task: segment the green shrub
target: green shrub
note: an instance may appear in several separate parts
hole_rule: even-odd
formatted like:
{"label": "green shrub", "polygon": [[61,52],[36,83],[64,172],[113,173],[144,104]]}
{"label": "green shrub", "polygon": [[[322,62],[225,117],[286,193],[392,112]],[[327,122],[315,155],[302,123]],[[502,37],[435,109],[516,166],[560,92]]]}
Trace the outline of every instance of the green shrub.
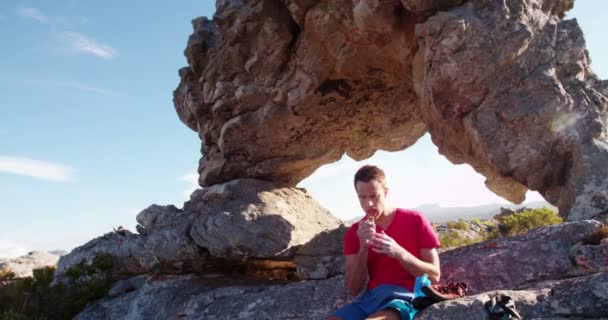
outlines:
{"label": "green shrub", "polygon": [[[528,210],[502,217],[497,228],[493,221],[487,220],[482,222],[475,218],[471,221],[485,227],[479,232],[475,238],[463,237],[457,230],[470,231],[469,224],[463,220],[447,222],[448,231],[439,235],[439,239],[443,248],[453,248],[496,239],[505,236],[509,236],[521,234],[538,227],[560,223],[564,220],[551,209],[545,208]],[[600,240],[608,237],[608,224],[599,229],[593,234],[587,237],[584,241],[591,243],[599,243]]]}
{"label": "green shrub", "polygon": [[473,244],[487,241],[492,240],[498,237],[498,234],[495,232],[488,232],[484,230],[480,231],[476,236],[472,238],[468,237],[464,237],[458,232],[454,230],[449,230],[445,233],[439,235],[439,238],[442,248],[454,248]]}
{"label": "green shrub", "polygon": [[25,315],[21,313],[12,310],[8,310],[8,311],[1,314],[0,315],[0,320],[28,320],[29,318]]}
{"label": "green shrub", "polygon": [[471,226],[465,221],[462,220],[447,222],[448,228],[447,232],[438,235],[442,248],[454,248],[492,240],[500,237],[500,233],[496,229],[495,224],[491,221],[480,221],[476,217],[473,222],[485,227],[480,230],[473,238],[464,236],[457,230],[469,231]]}
{"label": "green shrub", "polygon": [[113,267],[112,258],[109,254],[97,254],[90,265],[83,261],[66,270],[66,281],[53,286],[51,284],[54,278],[55,267],[47,267],[33,270],[33,277],[14,280],[0,287],[0,320],[21,320],[25,319],[48,320],[70,319],[77,315],[90,301],[103,297],[109,289],[113,281],[111,272]]}
{"label": "green shrub", "polygon": [[444,233],[439,235],[439,239],[442,248],[453,248],[468,245],[473,243],[470,239],[462,237],[459,233],[453,230],[448,230],[448,231]]}
{"label": "green shrub", "polygon": [[462,220],[458,220],[460,221],[451,221],[447,223],[448,228],[451,229],[455,229],[467,231],[471,230],[469,225],[466,221]]}
{"label": "green shrub", "polygon": [[486,226],[488,228],[493,228],[495,227],[495,223],[491,220],[486,220],[482,222],[482,225]]}
{"label": "green shrub", "polygon": [[543,208],[539,209],[527,210],[515,213],[514,214],[502,217],[501,226],[501,233],[506,236],[511,236],[525,233],[532,229],[539,227],[561,223],[563,220],[556,212],[548,208]]}
{"label": "green shrub", "polygon": [[474,218],[473,217],[472,222],[478,225],[482,225],[482,224],[479,218]]}

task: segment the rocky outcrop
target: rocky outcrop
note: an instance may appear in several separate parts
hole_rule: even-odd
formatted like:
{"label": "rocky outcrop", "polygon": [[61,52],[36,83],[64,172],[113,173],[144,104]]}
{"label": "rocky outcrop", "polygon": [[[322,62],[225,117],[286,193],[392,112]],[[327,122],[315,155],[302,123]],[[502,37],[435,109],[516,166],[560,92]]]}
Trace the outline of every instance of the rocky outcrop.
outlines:
{"label": "rocky outcrop", "polygon": [[105,298],[89,306],[74,319],[80,320],[107,319],[186,319],[191,320],[218,319],[322,319],[338,305],[344,304],[346,294],[342,287],[342,276],[331,279],[288,284],[263,284],[242,283],[232,280],[233,284],[218,287],[217,282],[194,275],[185,275],[159,278],[147,277],[141,287],[135,290],[114,298]]}
{"label": "rocky outcrop", "polygon": [[509,1],[505,3],[493,1],[468,1],[465,5],[433,16],[417,27],[425,69],[420,75],[423,104],[421,111],[432,137],[440,152],[454,163],[467,162],[488,178],[486,185],[496,193],[514,202],[521,202],[527,189],[537,190],[551,203],[555,205],[572,220],[594,216],[605,209],[607,173],[599,164],[608,161],[606,143],[606,97],[602,93],[602,86],[589,68],[589,60],[585,50],[583,35],[575,21],[560,21],[555,15],[557,1]]}
{"label": "rocky outcrop", "polygon": [[[191,272],[218,272],[226,274],[244,273],[254,277],[277,279],[319,279],[340,274],[342,266],[341,253],[341,238],[345,229],[338,229],[342,223],[322,207],[303,189],[282,187],[270,182],[251,179],[241,179],[195,191],[182,210],[172,206],[152,205],[137,215],[139,235],[120,228],[95,239],[75,249],[59,261],[56,274],[59,279],[70,267],[83,261],[90,263],[97,254],[105,253],[114,257],[114,274],[119,278],[148,273],[165,274],[181,274]],[[313,239],[325,239],[323,244]],[[323,265],[315,263],[324,259]],[[329,230],[343,230],[337,233]]]}
{"label": "rocky outcrop", "polygon": [[[332,279],[285,285],[253,286],[245,286],[235,285],[221,288],[205,285],[204,281],[192,276],[182,276],[160,279],[148,278],[141,288],[113,299],[104,299],[91,305],[75,319],[214,319],[300,319],[305,320],[324,319],[338,306],[346,302],[346,293],[341,289],[342,277],[337,277]],[[578,278],[543,283],[542,288],[532,288],[521,290],[502,290],[465,297],[460,299],[436,304],[421,312],[416,319],[487,320],[489,316],[483,305],[491,295],[502,293],[512,297],[523,319],[606,319],[608,315],[608,273],[605,272]]]}
{"label": "rocky outcrop", "polygon": [[0,270],[9,270],[14,273],[16,278],[32,277],[34,268],[35,269],[49,266],[54,267],[61,256],[41,251],[33,251],[23,256],[11,259],[0,259]]}
{"label": "rocky outcrop", "polygon": [[[553,280],[579,276],[591,272],[601,272],[597,267],[593,268],[575,261],[597,261],[596,250],[606,250],[606,244],[595,246],[587,252],[586,247],[581,245],[584,235],[590,234],[600,226],[599,221],[587,220],[539,228],[529,233],[519,236],[504,238],[447,251],[441,255],[441,265],[442,277],[456,281],[466,281],[469,285],[469,293],[473,294],[502,289],[519,289],[530,283],[547,280]],[[576,255],[582,256],[577,260]],[[607,261],[601,263],[606,266]]]}
{"label": "rocky outcrop", "polygon": [[575,20],[561,21],[565,11],[573,7],[573,0],[496,1],[492,0],[442,0],[342,1],[289,0],[281,2],[265,0],[239,2],[219,0],[214,19],[200,18],[193,21],[194,30],[185,52],[189,66],[180,70],[181,81],[174,93],[175,108],[181,120],[198,133],[202,141],[199,183],[205,187],[239,178],[254,178],[294,185],[324,164],[336,161],[345,153],[357,160],[368,158],[377,150],[396,151],[406,149],[427,131],[442,154],[455,164],[468,163],[487,178],[486,187],[508,200],[521,203],[528,189],[538,191],[570,220],[587,219],[607,209],[608,195],[606,114],[608,85],[591,72],[582,33]]}
{"label": "rocky outcrop", "polygon": [[[468,282],[471,296],[453,301],[437,304],[419,314],[421,319],[488,319],[483,303],[498,291],[512,296],[524,319],[547,319],[570,318],[601,319],[608,316],[608,262],[605,258],[608,247],[608,238],[597,244],[582,244],[581,239],[597,230],[600,225],[597,221],[580,221],[536,229],[527,234],[441,253],[442,273],[443,279]],[[180,276],[144,275],[117,282],[111,290],[109,296],[90,305],[76,319],[273,319],[323,319],[338,307],[349,301],[343,286],[343,277],[339,275],[328,279],[291,282],[261,280],[249,278],[243,275],[227,277],[219,274],[200,273]],[[320,243],[342,232],[337,229],[332,232],[324,233],[310,243]],[[320,259],[318,263],[323,266],[326,260]],[[333,253],[334,249],[328,249],[327,253]]]}
{"label": "rocky outcrop", "polygon": [[591,72],[582,34],[575,20],[563,21],[564,12],[572,7],[573,0],[350,0],[260,0],[242,1],[218,0],[213,20],[202,17],[193,21],[194,30],[185,52],[189,66],[180,70],[181,81],[174,93],[175,108],[181,120],[201,137],[200,186],[183,208],[153,206],[138,215],[138,235],[122,229],[93,240],[61,259],[58,274],[101,251],[113,255],[118,280],[107,297],[89,305],[76,319],[271,319],[321,319],[348,300],[343,289],[341,243],[346,228],[295,184],[324,164],[338,160],[344,153],[357,160],[368,158],[377,150],[397,151],[407,148],[428,131],[444,156],[454,163],[467,163],[487,178],[486,187],[512,202],[522,202],[527,189],[538,191],[573,223],[539,228],[527,233],[441,253],[443,279],[468,282],[473,296],[436,305],[422,313],[421,318],[486,319],[482,304],[494,290],[509,290],[525,318],[608,318],[607,240],[590,243],[582,241],[601,224],[584,218],[604,216],[608,205],[607,81],[601,81]]}
{"label": "rocky outcrop", "polygon": [[195,193],[190,202],[186,204],[185,210],[195,214],[190,234],[196,244],[209,250],[214,257],[245,259],[249,257],[258,258],[288,258],[293,256],[295,249],[311,240],[314,236],[323,231],[336,228],[341,222],[320,206],[308,193],[301,189],[282,187],[266,181],[249,179],[240,179],[206,188]]}
{"label": "rocky outcrop", "polygon": [[128,230],[120,228],[94,239],[83,245],[74,249],[68,254],[62,257],[57,266],[56,275],[59,279],[70,267],[83,261],[91,263],[97,254],[102,253],[111,255],[114,259],[114,273],[118,275],[132,275],[153,272],[176,273],[201,270],[207,261],[208,253],[203,249],[197,246],[189,236],[189,232],[193,216],[173,206],[162,206],[152,205],[140,213],[137,217],[141,234],[135,234]]}
{"label": "rocky outcrop", "polygon": [[425,320],[463,319],[472,320],[489,320],[488,312],[484,309],[484,303],[489,300],[489,296],[500,293],[508,295],[513,298],[517,309],[523,319],[606,319],[608,315],[608,273],[605,272],[578,278],[543,283],[542,288],[533,288],[515,291],[500,290],[433,305],[419,314],[416,319]]}
{"label": "rocky outcrop", "polygon": [[340,227],[320,233],[299,249],[296,253],[294,260],[297,265],[297,272],[303,279],[326,279],[344,273],[343,239],[348,229],[345,225],[341,225]]}

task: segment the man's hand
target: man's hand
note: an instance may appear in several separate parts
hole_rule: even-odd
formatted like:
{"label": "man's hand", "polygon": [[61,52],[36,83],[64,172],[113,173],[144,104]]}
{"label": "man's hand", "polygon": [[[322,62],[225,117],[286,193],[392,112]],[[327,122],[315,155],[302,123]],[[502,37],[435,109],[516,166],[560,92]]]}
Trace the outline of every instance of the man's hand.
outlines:
{"label": "man's hand", "polygon": [[375,234],[371,242],[371,246],[373,251],[378,253],[383,254],[395,259],[401,259],[405,253],[406,250],[402,247],[392,238],[384,233],[384,230]]}
{"label": "man's hand", "polygon": [[375,234],[376,234],[375,229],[376,228],[375,223],[372,217],[369,217],[359,222],[357,233],[358,239],[359,237],[360,246],[366,248],[371,243],[373,239]]}

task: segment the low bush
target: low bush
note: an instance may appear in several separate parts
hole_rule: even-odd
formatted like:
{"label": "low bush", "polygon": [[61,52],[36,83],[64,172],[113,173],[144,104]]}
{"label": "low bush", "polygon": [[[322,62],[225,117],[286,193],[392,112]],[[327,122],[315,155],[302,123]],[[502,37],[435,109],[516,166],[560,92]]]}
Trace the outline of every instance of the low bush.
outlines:
{"label": "low bush", "polygon": [[0,286],[0,320],[25,320],[29,319],[46,320],[72,319],[91,301],[102,297],[107,293],[113,281],[111,272],[113,267],[112,256],[105,254],[98,254],[90,264],[83,261],[66,270],[66,281],[51,286],[55,272],[55,267],[46,267],[33,270],[33,277],[10,281]]}
{"label": "low bush", "polygon": [[7,269],[0,269],[0,283],[11,280],[15,278],[15,273],[11,271],[13,270]]}
{"label": "low bush", "polygon": [[511,215],[505,216],[501,218],[500,232],[505,236],[512,236],[522,234],[539,227],[561,223],[563,220],[556,212],[548,208],[541,208],[539,209],[526,210],[519,212],[517,212]]}
{"label": "low bush", "polygon": [[[476,224],[485,227],[473,237],[466,237],[460,230],[466,231],[470,230],[469,224],[463,220],[447,222],[448,230],[438,236],[443,248],[453,248],[493,240],[505,236],[511,236],[525,233],[535,228],[543,226],[561,223],[564,220],[554,211],[547,208],[540,209],[526,210],[502,217],[497,226],[492,220],[481,221],[478,219],[471,220]],[[608,225],[605,225],[587,238],[586,242],[593,243],[598,243],[604,238],[608,238]]]}
{"label": "low bush", "polygon": [[449,229],[456,229],[460,230],[469,231],[470,229],[469,223],[463,220],[459,220],[457,221],[451,221],[447,223]]}

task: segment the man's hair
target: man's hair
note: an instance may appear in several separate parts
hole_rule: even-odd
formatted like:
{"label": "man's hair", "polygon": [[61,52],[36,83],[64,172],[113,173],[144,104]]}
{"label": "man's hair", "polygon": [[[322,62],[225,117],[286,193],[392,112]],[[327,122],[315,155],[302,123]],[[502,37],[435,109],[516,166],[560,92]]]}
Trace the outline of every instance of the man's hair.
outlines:
{"label": "man's hair", "polygon": [[356,189],[356,183],[360,181],[367,183],[371,181],[371,180],[375,180],[379,182],[386,187],[386,179],[384,171],[378,167],[373,165],[365,165],[359,169],[356,173],[354,177],[354,185]]}

